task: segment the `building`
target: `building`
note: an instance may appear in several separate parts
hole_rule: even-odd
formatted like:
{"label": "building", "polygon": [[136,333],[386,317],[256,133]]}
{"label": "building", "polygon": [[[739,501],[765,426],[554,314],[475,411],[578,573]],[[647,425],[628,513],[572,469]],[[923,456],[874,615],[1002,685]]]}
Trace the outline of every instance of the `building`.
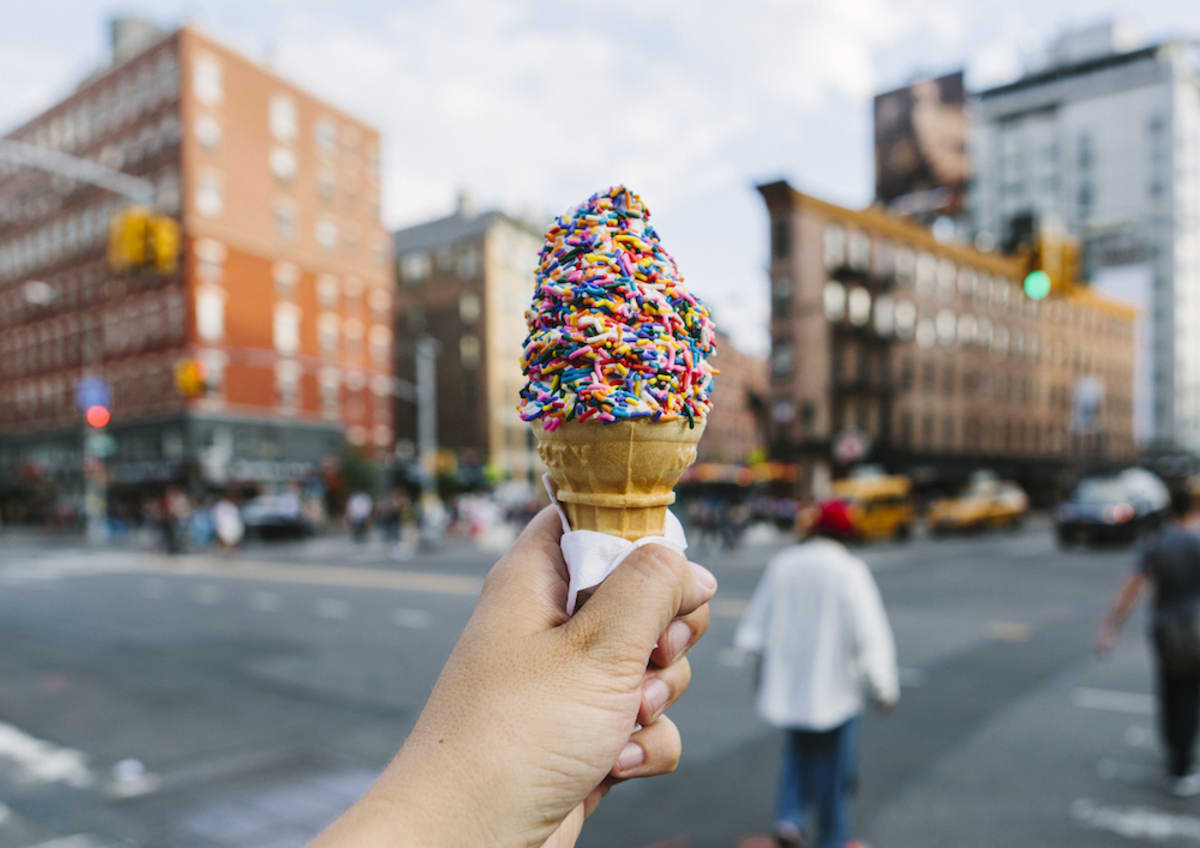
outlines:
{"label": "building", "polygon": [[763,358],[749,354],[736,347],[728,336],[717,330],[717,351],[712,361],[720,373],[715,379],[714,406],[709,414],[704,433],[698,446],[698,461],[737,464],[746,464],[765,455],[766,445],[765,415],[767,396],[767,364]]}
{"label": "building", "polygon": [[935,239],[928,229],[875,208],[855,212],[802,194],[783,181],[758,186],[770,216],[771,353],[769,358],[772,457],[801,463],[811,472],[810,483],[818,488],[823,475],[860,459],[875,459],[895,470],[919,468],[952,477],[982,467],[1026,478],[1063,469],[1067,463],[1132,456],[1132,358],[1134,310],[1078,285],[1059,289],[1041,303],[1023,295],[1024,260]]}
{"label": "building", "polygon": [[[1196,234],[1200,229],[1200,50],[1195,42],[1177,41],[1135,48],[1126,32],[1109,23],[1064,35],[1051,45],[1043,64],[1012,83],[979,92],[975,99],[974,174],[969,202],[976,231],[984,242],[1002,244],[1022,216],[1061,224],[1084,242],[1088,277],[1104,289],[1107,272],[1115,268],[1121,281],[1143,276],[1149,326],[1149,390],[1137,403],[1144,404],[1153,439],[1200,449],[1200,259]],[[1131,289],[1123,284],[1113,290],[1128,295]]]}
{"label": "building", "polygon": [[[396,231],[392,237],[396,261],[396,374],[400,380],[415,381],[415,340],[424,335],[436,340],[436,435],[445,471],[449,462],[480,480],[485,469],[499,477],[532,477],[538,467],[530,426],[520,420],[515,407],[523,380],[519,359],[527,332],[525,313],[533,293],[533,271],[544,233],[502,211],[477,212],[465,192],[452,215]],[[417,410],[412,402],[400,399],[395,414],[399,456],[414,456],[417,433]]]}
{"label": "building", "polygon": [[[323,457],[340,453],[344,438],[382,457],[391,454],[393,393],[391,251],[379,212],[379,136],[370,126],[311,95],[190,26],[165,34],[137,22],[114,25],[114,60],[49,109],[9,133],[7,137],[85,159],[152,181],[158,207],[181,223],[182,256],[174,273],[113,273],[105,260],[109,222],[129,201],[100,188],[27,168],[0,165],[0,476],[14,471],[50,475],[65,492],[79,492],[83,422],[74,397],[81,376],[99,376],[111,387],[111,483],[116,489],[174,482],[221,484],[240,480],[280,484],[310,472]],[[179,362],[201,362],[206,378],[198,397],[181,396],[173,375]]]}

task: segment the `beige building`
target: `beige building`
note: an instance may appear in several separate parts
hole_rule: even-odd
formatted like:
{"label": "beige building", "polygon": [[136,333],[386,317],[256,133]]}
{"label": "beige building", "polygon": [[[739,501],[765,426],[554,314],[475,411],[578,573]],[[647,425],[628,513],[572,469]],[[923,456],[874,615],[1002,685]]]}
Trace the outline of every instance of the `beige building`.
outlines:
{"label": "beige building", "polygon": [[772,449],[775,457],[837,468],[836,449],[843,436],[866,447],[865,456],[896,468],[920,466],[948,471],[985,466],[1016,475],[1072,462],[1132,457],[1133,310],[1080,286],[1057,290],[1040,303],[1026,297],[1021,286],[1026,270],[1023,260],[937,240],[926,228],[876,209],[854,211],[818,200],[779,182],[758,187],[770,213],[771,356],[770,375]]}
{"label": "beige building", "polygon": [[[536,228],[499,211],[478,213],[464,193],[453,215],[397,231],[392,237],[397,263],[396,305],[397,377],[415,381],[414,341],[425,334],[439,342],[436,362],[437,438],[439,448],[452,455],[464,472],[479,474],[484,470],[502,477],[528,477],[536,472],[536,455],[529,426],[520,420],[516,407],[523,380],[519,360],[527,329],[524,315],[533,293],[533,271],[543,235]],[[395,416],[401,456],[415,452],[416,410],[412,403],[400,400]]]}

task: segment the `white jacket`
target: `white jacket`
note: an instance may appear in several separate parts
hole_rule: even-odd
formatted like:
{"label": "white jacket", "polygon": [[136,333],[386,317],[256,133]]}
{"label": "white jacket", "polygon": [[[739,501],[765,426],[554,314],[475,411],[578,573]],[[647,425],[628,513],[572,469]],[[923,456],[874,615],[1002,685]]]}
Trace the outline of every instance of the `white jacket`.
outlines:
{"label": "white jacket", "polygon": [[764,720],[778,727],[817,730],[834,728],[862,711],[864,688],[876,701],[895,702],[899,693],[894,641],[878,590],[866,565],[839,543],[816,538],[780,552],[767,566],[734,637],[737,648],[762,654],[762,668],[756,708]]}

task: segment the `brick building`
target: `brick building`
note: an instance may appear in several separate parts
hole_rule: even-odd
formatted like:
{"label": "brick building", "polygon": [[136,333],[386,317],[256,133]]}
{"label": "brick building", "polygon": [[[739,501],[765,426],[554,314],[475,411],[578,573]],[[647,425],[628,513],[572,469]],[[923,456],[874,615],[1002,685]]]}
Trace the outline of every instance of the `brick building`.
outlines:
{"label": "brick building", "polygon": [[800,193],[782,181],[758,186],[770,214],[771,355],[770,360],[771,436],[773,456],[798,461],[822,476],[841,433],[859,433],[869,447],[868,456],[897,469],[920,467],[950,476],[980,466],[1028,479],[1058,471],[1073,461],[1114,460],[1133,456],[1132,395],[1135,310],[1079,286],[1056,290],[1041,303],[1025,297],[1023,260],[935,239],[926,228],[876,209],[849,210]]}
{"label": "brick building", "polygon": [[704,434],[698,446],[698,461],[743,464],[749,463],[757,452],[765,452],[766,444],[765,415],[768,395],[767,366],[765,359],[747,353],[736,347],[728,336],[718,330],[717,352],[712,361],[720,373],[714,380],[713,409],[709,415]]}
{"label": "brick building", "polygon": [[[118,485],[190,480],[281,482],[309,472],[320,458],[339,452],[344,438],[387,456],[393,441],[391,249],[379,214],[379,139],[376,131],[189,26],[168,34],[153,31],[131,46],[114,25],[114,60],[49,109],[7,135],[150,180],[156,188],[156,206],[181,224],[182,254],[178,272],[165,276],[152,273],[113,274],[104,261],[109,221],[128,201],[95,187],[33,170],[0,166],[0,476],[18,467],[48,474],[67,490],[78,490],[82,420],[73,396],[82,375],[99,375],[112,387],[112,481]],[[208,372],[204,397],[183,398],[173,386],[174,365],[194,358]],[[45,283],[31,303],[29,282]]]}
{"label": "brick building", "polygon": [[[518,359],[527,331],[524,314],[534,290],[532,272],[544,235],[536,228],[500,211],[477,212],[463,193],[454,214],[397,231],[392,238],[397,263],[396,328],[396,374],[402,381],[415,379],[414,340],[424,334],[439,342],[436,361],[437,437],[439,449],[454,455],[460,468],[478,473],[487,467],[501,476],[530,477],[538,468],[530,430],[517,414],[516,405],[523,379]],[[416,408],[403,399],[396,407],[396,432],[402,452],[416,441]]]}

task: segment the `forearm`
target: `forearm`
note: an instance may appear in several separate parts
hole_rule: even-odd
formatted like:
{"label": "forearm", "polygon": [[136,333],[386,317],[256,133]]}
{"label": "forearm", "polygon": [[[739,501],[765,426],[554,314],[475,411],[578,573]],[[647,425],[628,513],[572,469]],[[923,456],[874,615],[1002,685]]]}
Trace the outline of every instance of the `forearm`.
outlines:
{"label": "forearm", "polygon": [[1144,589],[1145,579],[1141,574],[1134,574],[1127,578],[1118,593],[1113,605],[1105,619],[1105,627],[1114,631],[1119,630],[1135,607]]}

